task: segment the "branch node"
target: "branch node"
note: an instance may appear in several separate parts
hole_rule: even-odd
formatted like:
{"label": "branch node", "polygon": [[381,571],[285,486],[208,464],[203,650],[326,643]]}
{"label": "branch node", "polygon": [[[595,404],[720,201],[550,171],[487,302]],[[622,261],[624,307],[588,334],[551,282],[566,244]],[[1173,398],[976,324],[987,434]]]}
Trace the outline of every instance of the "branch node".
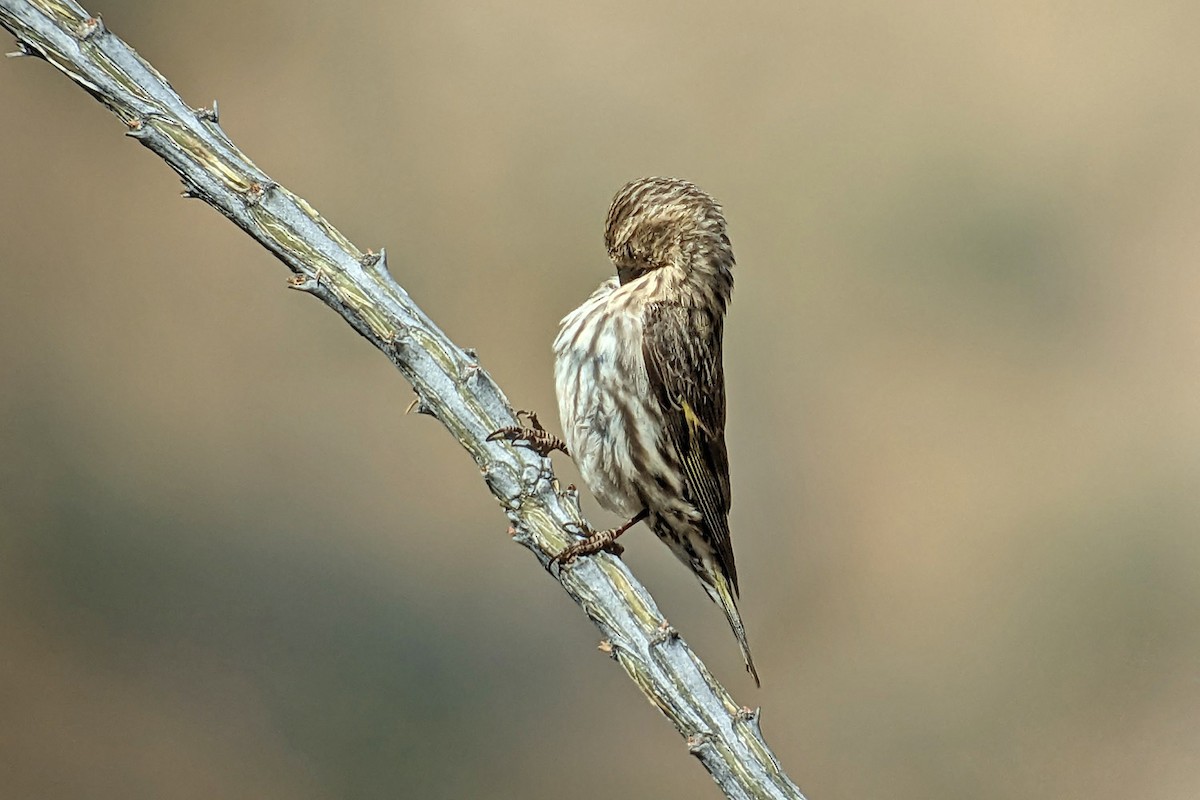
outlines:
{"label": "branch node", "polygon": [[670,642],[680,638],[680,633],[664,619],[658,628],[655,634],[650,638],[649,643],[652,647],[660,647]]}
{"label": "branch node", "polygon": [[499,494],[495,495],[507,509],[506,513],[510,521],[509,531],[513,541],[524,546],[530,547],[534,539],[527,525],[516,512],[519,507],[519,500],[514,500],[510,498],[501,498]]}
{"label": "branch node", "polygon": [[733,716],[735,722],[739,722],[751,725],[757,727],[761,709],[756,708],[752,709],[743,705]]}
{"label": "branch node", "polygon": [[252,181],[249,186],[242,194],[243,199],[248,206],[258,205],[269,191],[275,187],[274,183],[266,183],[259,181]]}
{"label": "branch node", "polygon": [[469,362],[461,366],[458,372],[459,381],[464,384],[469,384],[478,380],[480,369],[478,363],[471,363]]}
{"label": "branch node", "polygon": [[575,484],[569,484],[566,489],[560,492],[560,496],[566,501],[568,505],[573,507],[577,515],[582,518],[583,514],[579,499],[579,492]]}
{"label": "branch node", "polygon": [[528,530],[522,525],[509,525],[508,532],[510,537],[513,542],[528,548],[532,546],[534,538]]}
{"label": "branch node", "polygon": [[135,117],[126,122],[128,129],[124,135],[137,139],[143,139],[149,136],[151,132],[145,117]]}
{"label": "branch node", "polygon": [[607,655],[614,660],[617,660],[617,656],[616,649],[611,640],[607,639],[603,639],[598,643],[597,648],[598,650]]}
{"label": "branch node", "polygon": [[540,465],[536,464],[527,464],[522,469],[522,481],[525,486],[536,486],[546,475],[544,468]]}
{"label": "branch node", "polygon": [[463,351],[468,358],[472,361],[477,362],[478,360],[478,355],[476,349],[472,347],[464,347]]}
{"label": "branch node", "polygon": [[412,339],[412,334],[408,326],[400,326],[393,334],[391,338],[390,343],[394,350],[398,351],[408,341]]}
{"label": "branch node", "polygon": [[217,100],[214,98],[211,107],[206,108],[204,107],[193,109],[198,119],[214,123],[219,123],[219,109]]}
{"label": "branch node", "polygon": [[[290,289],[309,292],[314,292],[319,286],[319,281],[308,275],[303,273],[297,273],[289,277],[287,281],[287,287]],[[185,195],[189,194],[185,191]]]}
{"label": "branch node", "polygon": [[101,17],[99,15],[85,18],[77,27],[72,30],[73,35],[81,42],[87,41],[97,35],[104,32],[105,28]]}
{"label": "branch node", "polygon": [[712,733],[704,731],[696,731],[687,736],[686,742],[689,753],[695,756],[700,756],[707,751],[711,751],[714,747],[713,743],[714,737]]}
{"label": "branch node", "polygon": [[384,252],[377,253],[372,250],[369,250],[358,259],[359,263],[363,268],[368,269],[376,267],[384,258]]}

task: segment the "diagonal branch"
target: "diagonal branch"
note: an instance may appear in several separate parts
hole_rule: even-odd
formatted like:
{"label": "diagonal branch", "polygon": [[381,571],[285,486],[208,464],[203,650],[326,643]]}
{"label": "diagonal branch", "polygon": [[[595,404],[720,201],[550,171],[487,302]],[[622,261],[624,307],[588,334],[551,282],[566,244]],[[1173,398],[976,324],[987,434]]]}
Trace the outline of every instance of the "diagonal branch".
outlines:
{"label": "diagonal branch", "polygon": [[[548,460],[506,443],[485,441],[491,431],[516,423],[507,399],[470,350],[460,349],[422,312],[389,274],[384,253],[362,252],[303,200],[272,180],[237,149],[219,125],[217,107],[196,110],[186,105],[161,74],[72,0],[0,0],[0,24],[18,38],[18,54],[44,58],[104,104],[127,126],[127,133],[154,152],[182,177],[186,195],[204,200],[259,242],[294,272],[287,285],[321,299],[386,356],[415,387],[418,409],[437,418],[472,456],[491,491],[509,516],[513,538],[533,552],[543,566],[569,543],[582,522],[575,494],[559,490]],[[803,798],[761,736],[758,712],[739,707],[659,612],[652,598],[619,559],[600,553],[554,575],[606,637],[602,647],[618,661],[651,702],[669,718],[728,798]]]}

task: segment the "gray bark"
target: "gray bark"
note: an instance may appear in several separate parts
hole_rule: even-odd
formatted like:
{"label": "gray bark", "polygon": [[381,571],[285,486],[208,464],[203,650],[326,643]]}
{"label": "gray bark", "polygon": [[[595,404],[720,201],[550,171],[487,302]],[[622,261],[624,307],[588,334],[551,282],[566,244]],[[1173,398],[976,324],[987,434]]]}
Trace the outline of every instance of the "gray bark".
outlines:
{"label": "gray bark", "polygon": [[[308,203],[268,177],[234,146],[219,125],[217,107],[195,110],[184,103],[163,76],[94,17],[70,0],[0,0],[0,23],[18,38],[18,54],[44,58],[104,104],[124,123],[129,134],[155,153],[182,177],[186,196],[199,198],[219,211],[275,255],[294,273],[288,285],[319,298],[390,359],[416,389],[418,410],[436,417],[475,460],[486,483],[507,514],[513,539],[530,550],[545,568],[554,554],[572,542],[582,523],[576,496],[560,490],[548,461],[523,448],[485,441],[490,431],[517,423],[506,397],[470,351],[455,346],[389,275],[385,254],[361,251],[325,220]],[[673,724],[725,794],[731,798],[803,798],[761,736],[758,711],[740,707],[660,614],[652,598],[621,560],[603,552],[551,573],[604,635],[602,648],[618,661],[641,691]]]}

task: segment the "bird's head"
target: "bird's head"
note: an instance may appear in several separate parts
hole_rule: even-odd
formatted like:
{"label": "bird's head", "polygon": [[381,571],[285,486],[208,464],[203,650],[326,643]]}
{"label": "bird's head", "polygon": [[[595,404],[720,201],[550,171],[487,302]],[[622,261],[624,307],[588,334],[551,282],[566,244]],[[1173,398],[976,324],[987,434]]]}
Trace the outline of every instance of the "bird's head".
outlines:
{"label": "bird's head", "polygon": [[605,235],[606,248],[617,270],[620,283],[625,284],[657,270],[669,269],[695,288],[712,290],[719,298],[727,299],[731,290],[734,259],[721,208],[709,195],[690,182],[674,178],[650,177],[630,182],[617,193],[608,214]]}

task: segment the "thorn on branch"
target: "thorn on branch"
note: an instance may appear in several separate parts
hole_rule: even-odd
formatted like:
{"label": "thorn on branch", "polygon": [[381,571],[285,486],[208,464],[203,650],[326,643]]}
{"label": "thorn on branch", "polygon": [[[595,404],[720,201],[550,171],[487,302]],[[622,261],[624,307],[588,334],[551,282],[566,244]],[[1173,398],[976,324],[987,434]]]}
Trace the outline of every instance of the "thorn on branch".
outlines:
{"label": "thorn on branch", "polygon": [[390,269],[387,260],[386,248],[381,247],[379,253],[379,258],[376,267],[376,271],[381,275],[390,275]]}
{"label": "thorn on branch", "polygon": [[201,195],[196,187],[187,180],[186,179],[182,181],[184,188],[181,193],[181,197],[185,199],[200,199]]}
{"label": "thorn on branch", "polygon": [[42,53],[36,50],[25,41],[17,40],[16,44],[17,50],[4,54],[9,58],[32,57],[42,57]]}
{"label": "thorn on branch", "polygon": [[93,17],[89,17],[81,22],[78,27],[72,31],[75,36],[80,42],[84,42],[98,34],[104,32],[105,28],[102,19],[98,15]]}
{"label": "thorn on branch", "polygon": [[419,393],[405,411],[406,416],[415,410],[418,414],[422,414],[432,416],[437,416],[433,410]]}

